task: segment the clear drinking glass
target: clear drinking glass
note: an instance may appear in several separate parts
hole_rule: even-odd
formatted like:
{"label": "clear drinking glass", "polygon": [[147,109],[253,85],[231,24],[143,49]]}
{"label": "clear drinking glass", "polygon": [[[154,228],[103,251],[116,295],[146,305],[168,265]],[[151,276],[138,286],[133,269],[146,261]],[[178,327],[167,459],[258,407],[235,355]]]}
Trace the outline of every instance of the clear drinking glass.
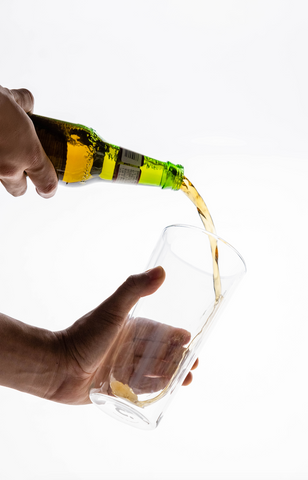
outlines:
{"label": "clear drinking glass", "polygon": [[[109,351],[107,363],[110,368],[109,379],[97,377],[96,382],[90,392],[90,400],[104,412],[117,419],[133,426],[144,429],[152,429],[157,427],[172,399],[196,360],[205,340],[218,316],[235,287],[246,272],[246,266],[240,254],[224,240],[202,229],[185,225],[175,225],[165,228],[152,255],[147,268],[152,268],[159,265],[163,267],[166,273],[166,278],[163,284],[154,294],[140,299],[130,313],[116,340]],[[217,241],[218,260],[221,286],[219,298],[215,294],[213,279],[213,260],[210,245],[210,239]]]}

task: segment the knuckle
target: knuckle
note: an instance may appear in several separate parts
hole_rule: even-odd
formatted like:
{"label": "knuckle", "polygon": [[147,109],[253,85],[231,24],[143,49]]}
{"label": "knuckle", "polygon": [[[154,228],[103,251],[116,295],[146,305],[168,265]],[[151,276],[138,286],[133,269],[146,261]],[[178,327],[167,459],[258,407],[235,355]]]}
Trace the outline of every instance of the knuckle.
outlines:
{"label": "knuckle", "polygon": [[21,94],[25,96],[31,106],[32,105],[34,104],[34,97],[32,93],[27,89],[23,88],[18,90],[22,93]]}
{"label": "knuckle", "polygon": [[123,318],[122,317],[115,309],[115,311],[109,310],[111,311],[106,312],[104,318],[104,322],[112,326],[120,327],[122,323]]}
{"label": "knuckle", "polygon": [[31,161],[28,170],[34,172],[39,175],[40,179],[44,177],[43,184],[41,179],[37,185],[37,189],[39,193],[48,196],[54,194],[57,189],[58,183],[58,179],[54,170],[54,172],[49,171],[45,172],[46,161],[50,160],[43,158],[42,153],[42,149],[41,151],[40,145],[35,145],[30,155]]}
{"label": "knuckle", "polygon": [[10,95],[12,95],[10,90],[8,88],[1,86],[0,87],[0,94],[6,97]]}
{"label": "knuckle", "polygon": [[15,90],[12,90],[13,95],[16,102],[25,112],[30,112],[33,110],[34,104],[34,98],[32,94],[29,90],[23,88]]}
{"label": "knuckle", "polygon": [[2,178],[9,179],[13,179],[20,175],[20,168],[16,165],[3,163],[0,167],[0,177]]}
{"label": "knuckle", "polygon": [[[32,169],[38,170],[42,168],[42,154],[41,150],[40,145],[37,141],[32,141],[30,145],[29,151],[28,154],[29,159],[31,159],[29,167]],[[32,130],[32,126],[31,124],[31,128]]]}
{"label": "knuckle", "polygon": [[108,302],[104,302],[104,304],[99,307],[99,317],[104,324],[104,328],[108,329],[108,327],[112,328],[116,327],[118,328],[122,327],[123,317],[119,311],[117,305],[109,302],[107,301]]}
{"label": "knuckle", "polygon": [[125,286],[127,290],[135,292],[137,289],[138,291],[138,286],[137,284],[135,275],[130,275],[127,279],[125,283]]}
{"label": "knuckle", "polygon": [[32,93],[28,90],[24,88],[18,89],[14,89],[10,90],[6,88],[0,86],[0,100],[5,103],[6,102],[14,103],[16,102],[21,108],[27,112],[32,110],[34,105],[34,98]]}

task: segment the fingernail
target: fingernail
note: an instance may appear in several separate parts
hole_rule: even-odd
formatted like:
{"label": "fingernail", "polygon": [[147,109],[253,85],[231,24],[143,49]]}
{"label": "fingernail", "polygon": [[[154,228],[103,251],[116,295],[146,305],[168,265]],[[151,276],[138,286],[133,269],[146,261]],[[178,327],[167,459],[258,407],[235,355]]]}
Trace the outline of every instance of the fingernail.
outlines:
{"label": "fingernail", "polygon": [[53,197],[55,194],[57,190],[57,186],[55,189],[47,193],[40,192],[38,189],[36,189],[37,193],[43,198],[47,199]]}
{"label": "fingernail", "polygon": [[164,270],[161,266],[158,266],[148,270],[145,273],[147,274],[151,281],[157,280],[161,278],[165,275],[165,271]]}

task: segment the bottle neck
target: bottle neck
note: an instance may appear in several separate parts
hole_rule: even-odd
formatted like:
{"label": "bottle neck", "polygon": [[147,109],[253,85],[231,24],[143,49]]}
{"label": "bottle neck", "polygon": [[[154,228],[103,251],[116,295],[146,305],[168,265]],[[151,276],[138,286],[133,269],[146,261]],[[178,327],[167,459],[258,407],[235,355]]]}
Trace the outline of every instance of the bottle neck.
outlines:
{"label": "bottle neck", "polygon": [[179,190],[182,184],[184,175],[184,168],[180,165],[175,165],[170,162],[167,162],[163,174],[161,183],[161,187],[164,189],[166,188],[170,188],[174,190]]}

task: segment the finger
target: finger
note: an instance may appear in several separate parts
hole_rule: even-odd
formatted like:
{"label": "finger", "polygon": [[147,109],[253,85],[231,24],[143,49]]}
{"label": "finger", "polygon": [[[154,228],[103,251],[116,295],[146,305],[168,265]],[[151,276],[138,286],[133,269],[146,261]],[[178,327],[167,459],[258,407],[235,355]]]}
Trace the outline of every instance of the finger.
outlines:
{"label": "finger", "polygon": [[150,378],[144,378],[142,382],[141,382],[136,386],[132,385],[128,385],[128,384],[117,380],[113,378],[110,384],[111,388],[109,394],[111,393],[115,395],[123,398],[127,398],[131,400],[132,399],[128,397],[124,394],[127,392],[127,387],[129,388],[131,393],[135,396],[136,395],[153,393],[157,393],[157,394],[167,386],[168,382],[167,380],[159,378],[154,379]]}
{"label": "finger", "polygon": [[126,378],[123,376],[118,377],[112,374],[113,382],[116,381],[124,385],[128,385],[132,389],[135,394],[141,394],[157,392],[161,390],[167,386],[170,379],[165,377],[138,376],[138,377],[134,376],[131,378]]}
{"label": "finger", "polygon": [[138,357],[128,353],[124,357],[120,354],[116,359],[113,369],[113,375],[119,380],[125,383],[132,378],[137,378],[145,376],[156,377],[162,377],[171,378],[175,371],[178,367],[183,356],[184,350],[179,348],[170,357],[164,360],[160,358],[150,357]]}
{"label": "finger", "polygon": [[151,387],[150,391],[155,391],[155,387],[151,385],[151,380],[155,379],[154,384],[157,385],[157,380],[156,379],[161,378],[165,384],[167,382],[173,377],[179,366],[185,350],[182,348],[176,347],[176,354],[175,354],[165,360],[147,357],[135,357],[131,347],[130,352],[124,352],[124,357],[120,353],[113,365],[112,372],[112,376],[118,381],[122,383],[141,390],[144,390],[145,378],[150,379],[146,381],[146,385],[150,385]]}
{"label": "finger", "polygon": [[197,368],[199,364],[199,360],[198,357],[191,368],[191,370],[193,370]]}
{"label": "finger", "polygon": [[35,186],[37,192],[41,197],[46,198],[50,198],[54,196],[57,190],[58,186],[58,180],[56,172],[54,167],[49,159],[45,153],[41,145],[38,142],[37,149],[34,156],[32,159],[31,166],[26,169],[27,174]]}
{"label": "finger", "polygon": [[[144,391],[146,385],[151,385],[150,380],[144,381],[144,377],[153,378],[162,378],[169,381],[178,367],[183,357],[185,350],[182,345],[189,342],[190,338],[190,333],[183,329],[179,329],[143,318],[138,318],[130,321],[125,326],[121,333],[113,360],[113,376],[119,381]],[[155,391],[155,388],[151,386],[151,390]],[[157,384],[157,380],[155,380],[155,385]]]}
{"label": "finger", "polygon": [[25,89],[21,88],[23,89],[11,89],[10,91],[14,98],[14,99],[19,106],[27,113],[29,113],[33,111],[34,105],[34,98],[32,94],[29,90]]}
{"label": "finger", "polygon": [[189,343],[191,337],[190,333],[186,330],[181,328],[176,328],[172,326],[151,320],[142,317],[138,317],[134,320],[136,323],[135,339],[152,340],[150,341],[159,342],[166,343],[174,345],[185,345]]}
{"label": "finger", "polygon": [[181,385],[186,386],[190,385],[193,379],[193,375],[190,371]]}
{"label": "finger", "polygon": [[162,284],[165,278],[165,273],[162,267],[159,266],[146,272],[136,275],[132,275],[117,289],[115,293],[99,306],[97,310],[101,310],[103,315],[109,316],[114,319],[114,323],[118,323],[122,324],[123,320],[127,317],[128,313],[141,297],[149,295],[155,292]]}
{"label": "finger", "polygon": [[168,384],[170,379],[163,377],[158,377],[154,378],[150,377],[143,377],[139,379],[137,383],[133,378],[130,383],[130,388],[138,395],[148,393],[153,393],[157,392],[158,393],[165,388]]}
{"label": "finger", "polygon": [[182,356],[181,354],[179,357],[179,361],[161,360],[154,359],[150,359],[146,362],[142,361],[135,364],[135,368],[134,370],[133,377],[143,376],[150,377],[163,377],[169,379],[171,379],[173,375],[179,366],[179,362]]}
{"label": "finger", "polygon": [[180,362],[185,351],[183,347],[171,344],[140,340],[135,340],[132,342],[127,342],[119,346],[116,359],[116,364],[123,364],[126,358],[130,358],[131,356],[139,362],[140,359],[146,363],[150,358],[153,362],[155,360],[159,362],[161,361],[171,363],[178,363]]}
{"label": "finger", "polygon": [[[178,367],[179,363],[177,362],[172,363],[163,361],[155,362],[148,365],[146,372],[139,372],[138,365],[129,381],[130,386],[137,392],[138,389],[143,390],[145,393],[147,387],[148,391],[157,391],[157,387],[161,388],[165,388],[175,373]],[[183,386],[187,386],[191,384],[193,379],[193,375],[190,371],[185,378],[182,384]]]}
{"label": "finger", "polygon": [[[2,121],[0,128],[7,133],[2,140],[2,151],[0,176],[6,184],[11,182],[11,176],[14,184],[16,170],[19,174],[19,180],[25,171],[31,179],[40,195],[46,198],[53,196],[57,190],[58,180],[55,169],[44,151],[42,146],[37,136],[33,123],[25,112],[30,111],[33,107],[33,95],[27,89],[10,90],[0,87],[2,105],[6,112],[5,121]],[[23,181],[23,187],[25,187],[24,179]],[[15,186],[12,190],[16,191]],[[6,172],[10,172],[8,176]]]}
{"label": "finger", "polygon": [[0,180],[3,185],[6,189],[12,196],[17,197],[24,195],[27,189],[27,181],[26,176],[22,171],[21,174],[16,177],[8,179],[2,179]]}
{"label": "finger", "polygon": [[[172,375],[165,376],[137,375],[133,374],[130,378],[128,369],[127,372],[114,372],[114,378],[115,378],[122,383],[128,385],[137,395],[141,394],[158,392],[162,390],[167,386],[171,379]],[[182,383],[182,386],[187,386],[191,384],[193,379],[193,375],[190,371]]]}

